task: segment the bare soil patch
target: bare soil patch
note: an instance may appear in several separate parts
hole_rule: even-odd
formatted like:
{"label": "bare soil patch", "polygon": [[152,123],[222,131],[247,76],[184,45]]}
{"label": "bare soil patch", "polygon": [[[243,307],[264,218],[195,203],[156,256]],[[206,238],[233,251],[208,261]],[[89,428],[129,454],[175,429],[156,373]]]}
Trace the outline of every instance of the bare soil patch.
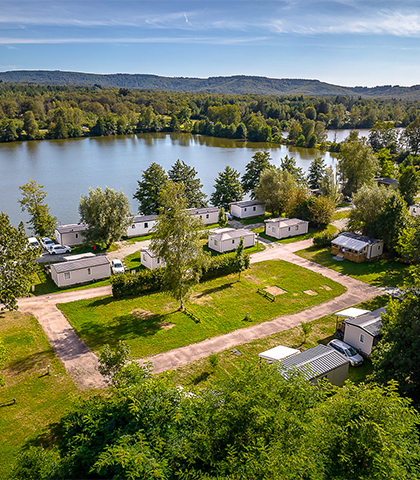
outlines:
{"label": "bare soil patch", "polygon": [[175,324],[169,322],[161,321],[156,324],[160,329],[169,330],[175,326]]}
{"label": "bare soil patch", "polygon": [[264,288],[264,292],[265,291],[275,296],[281,295],[287,293],[286,291],[277,286],[268,286]]}
{"label": "bare soil patch", "polygon": [[143,320],[149,319],[155,316],[155,315],[157,315],[152,312],[144,309],[138,308],[137,308],[130,312],[131,316],[132,315]]}
{"label": "bare soil patch", "polygon": [[331,289],[332,288],[327,285],[324,285],[322,286],[325,290],[330,291]]}
{"label": "bare soil patch", "polygon": [[306,294],[312,296],[318,295],[318,293],[312,290],[307,290],[303,292]]}

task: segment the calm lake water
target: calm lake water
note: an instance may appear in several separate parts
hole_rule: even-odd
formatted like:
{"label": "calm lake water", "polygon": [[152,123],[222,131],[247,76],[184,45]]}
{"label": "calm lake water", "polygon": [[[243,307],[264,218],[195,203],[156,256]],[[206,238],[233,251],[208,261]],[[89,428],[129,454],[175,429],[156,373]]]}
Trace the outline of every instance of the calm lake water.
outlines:
{"label": "calm lake water", "polygon": [[[29,178],[44,186],[47,196],[46,200],[51,212],[61,224],[75,223],[79,222],[78,207],[80,196],[88,193],[89,187],[95,188],[107,186],[116,190],[122,189],[131,201],[132,214],[137,212],[138,202],[132,199],[143,170],[153,162],[159,163],[167,172],[176,160],[180,159],[196,169],[203,185],[203,191],[209,196],[213,190],[214,180],[227,164],[243,174],[246,166],[256,151],[269,150],[275,166],[280,165],[280,159],[288,155],[295,158],[298,166],[307,171],[312,160],[322,153],[316,150],[281,146],[275,147],[271,144],[246,142],[195,135],[174,133],[152,133],[123,136],[6,143],[0,144],[0,210],[8,214],[12,223],[16,226],[21,220],[28,221],[27,213],[21,213],[17,200],[20,196],[19,186],[28,182]],[[336,163],[335,157],[327,152],[323,154],[327,166]]]}

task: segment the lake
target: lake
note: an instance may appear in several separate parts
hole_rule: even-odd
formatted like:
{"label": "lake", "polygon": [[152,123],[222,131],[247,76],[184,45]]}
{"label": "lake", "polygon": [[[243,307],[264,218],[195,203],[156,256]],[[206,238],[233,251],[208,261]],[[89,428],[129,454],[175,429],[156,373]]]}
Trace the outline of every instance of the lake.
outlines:
{"label": "lake", "polygon": [[[28,221],[27,213],[21,213],[18,201],[20,197],[19,186],[28,182],[30,177],[43,186],[47,194],[46,200],[52,215],[56,216],[60,225],[79,222],[78,207],[80,196],[88,193],[90,187],[94,188],[107,186],[116,190],[122,189],[130,200],[132,213],[137,213],[138,202],[132,199],[142,172],[153,162],[159,163],[167,172],[178,158],[196,169],[203,185],[203,192],[209,196],[213,192],[214,179],[228,165],[244,174],[246,165],[256,151],[268,150],[276,166],[280,166],[280,159],[288,155],[296,159],[297,165],[307,171],[312,160],[322,152],[316,150],[261,143],[254,143],[196,135],[177,133],[150,133],[124,136],[98,137],[75,139],[0,143],[0,210],[8,214],[13,225],[17,225],[21,220]],[[327,165],[334,165],[336,161],[333,154],[326,152],[323,155]]]}

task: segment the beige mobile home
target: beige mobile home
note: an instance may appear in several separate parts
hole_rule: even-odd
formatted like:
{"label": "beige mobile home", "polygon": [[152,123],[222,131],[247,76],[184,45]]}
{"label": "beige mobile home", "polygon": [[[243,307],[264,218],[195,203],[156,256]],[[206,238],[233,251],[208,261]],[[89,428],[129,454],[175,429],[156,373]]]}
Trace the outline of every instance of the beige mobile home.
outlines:
{"label": "beige mobile home", "polygon": [[230,210],[231,215],[240,219],[244,219],[253,217],[258,216],[265,215],[265,203],[257,200],[248,201],[234,202],[229,204]]}
{"label": "beige mobile home", "polygon": [[380,257],[383,253],[384,244],[382,240],[375,239],[350,232],[344,232],[331,242],[331,254],[359,263]]}
{"label": "beige mobile home", "polygon": [[156,219],[156,215],[150,215],[144,216],[139,215],[132,218],[130,223],[127,228],[127,237],[132,237],[141,236],[149,234],[155,223]]}
{"label": "beige mobile home", "polygon": [[221,228],[210,231],[208,245],[208,247],[220,253],[223,253],[235,250],[238,246],[242,237],[243,239],[245,248],[251,247],[255,245],[255,233],[249,230],[243,229],[225,228]]}
{"label": "beige mobile home", "polygon": [[51,276],[53,280],[58,287],[66,287],[85,283],[110,277],[111,274],[110,263],[108,259],[105,255],[98,255],[93,257],[87,257],[76,260],[63,262],[51,265]]}
{"label": "beige mobile home", "polygon": [[75,246],[82,245],[84,241],[84,237],[83,233],[89,228],[86,224],[70,224],[56,227],[55,232],[55,238],[57,243],[63,245],[71,246],[71,247]]}
{"label": "beige mobile home", "polygon": [[164,267],[166,264],[164,260],[164,259],[155,256],[155,254],[149,249],[141,249],[141,264],[147,268],[152,270],[157,268]]}
{"label": "beige mobile home", "polygon": [[187,210],[194,216],[202,219],[204,225],[213,225],[218,223],[219,208],[217,207],[208,207],[204,208],[191,208]]}
{"label": "beige mobile home", "polygon": [[301,235],[308,233],[309,222],[295,218],[291,219],[285,218],[277,218],[273,219],[265,220],[265,234],[271,237],[279,239],[291,237]]}
{"label": "beige mobile home", "polygon": [[377,344],[379,335],[382,325],[382,315],[387,309],[384,307],[371,312],[366,313],[357,317],[348,317],[343,321],[344,327],[344,334],[343,341],[356,348],[366,355],[370,355],[373,347]]}
{"label": "beige mobile home", "polygon": [[301,353],[296,354],[284,359],[279,362],[281,368],[280,372],[284,378],[288,378],[295,371],[303,374],[306,379],[312,383],[316,383],[320,380],[326,378],[332,385],[343,386],[348,376],[349,362],[342,354],[330,347],[322,344],[320,344]]}
{"label": "beige mobile home", "polygon": [[409,215],[412,216],[419,216],[420,214],[420,204],[414,204],[416,205],[411,205],[409,208]]}

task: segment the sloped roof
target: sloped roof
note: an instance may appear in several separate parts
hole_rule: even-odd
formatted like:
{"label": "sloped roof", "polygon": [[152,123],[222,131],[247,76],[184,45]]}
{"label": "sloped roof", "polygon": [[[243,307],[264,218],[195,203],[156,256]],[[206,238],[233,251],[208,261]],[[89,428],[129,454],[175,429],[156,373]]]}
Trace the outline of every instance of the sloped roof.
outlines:
{"label": "sloped roof", "polygon": [[282,373],[285,378],[287,378],[289,370],[294,369],[303,373],[304,377],[309,380],[326,374],[333,370],[346,364],[348,361],[342,354],[330,347],[320,344],[301,353],[289,357],[279,362],[283,369]]}
{"label": "sloped roof", "polygon": [[235,205],[241,207],[241,208],[246,207],[252,206],[263,205],[266,203],[258,200],[248,200],[250,201],[245,201],[233,202],[229,204],[230,206]]}
{"label": "sloped roof", "polygon": [[344,232],[332,241],[332,244],[351,249],[358,251],[367,246],[375,244],[380,242],[380,240],[361,235],[350,232]]}
{"label": "sloped roof", "polygon": [[214,231],[214,232],[210,234],[210,236],[217,239],[221,241],[229,239],[234,239],[251,235],[255,235],[255,233],[249,230],[245,229],[227,229],[224,231],[220,232]]}
{"label": "sloped roof", "polygon": [[353,307],[351,307],[344,310],[335,313],[336,316],[351,317],[355,318],[370,312],[370,310],[361,309]]}
{"label": "sloped roof", "polygon": [[111,265],[106,255],[97,255],[93,257],[87,257],[80,259],[72,261],[68,261],[50,265],[52,266],[50,268],[55,270],[57,274],[72,271],[81,269],[91,267],[106,265]]}
{"label": "sloped roof", "polygon": [[205,214],[210,213],[219,212],[219,207],[207,207],[203,208],[191,208],[187,210],[192,213],[194,215]]}
{"label": "sloped roof", "polygon": [[382,326],[382,321],[381,316],[386,310],[385,306],[372,312],[370,312],[355,318],[350,317],[345,319],[345,324],[357,326],[369,334],[374,337],[378,335]]}
{"label": "sloped roof", "polygon": [[55,230],[62,234],[73,232],[77,232],[84,231],[88,229],[88,225],[86,224],[80,223],[82,224],[71,224],[67,225],[57,226]]}
{"label": "sloped roof", "polygon": [[265,220],[265,223],[272,223],[277,225],[281,228],[282,227],[286,227],[295,226],[304,223],[310,223],[307,221],[302,220],[295,218],[291,219],[287,218],[283,218],[282,217],[278,218]]}
{"label": "sloped roof", "polygon": [[260,357],[264,359],[272,361],[276,361],[284,359],[292,355],[298,354],[299,350],[284,346],[280,345],[278,346],[270,349],[266,351],[260,353],[259,356]]}
{"label": "sloped roof", "polygon": [[136,223],[147,222],[152,221],[156,219],[157,215],[137,215],[139,216],[134,216],[131,221],[131,223]]}

